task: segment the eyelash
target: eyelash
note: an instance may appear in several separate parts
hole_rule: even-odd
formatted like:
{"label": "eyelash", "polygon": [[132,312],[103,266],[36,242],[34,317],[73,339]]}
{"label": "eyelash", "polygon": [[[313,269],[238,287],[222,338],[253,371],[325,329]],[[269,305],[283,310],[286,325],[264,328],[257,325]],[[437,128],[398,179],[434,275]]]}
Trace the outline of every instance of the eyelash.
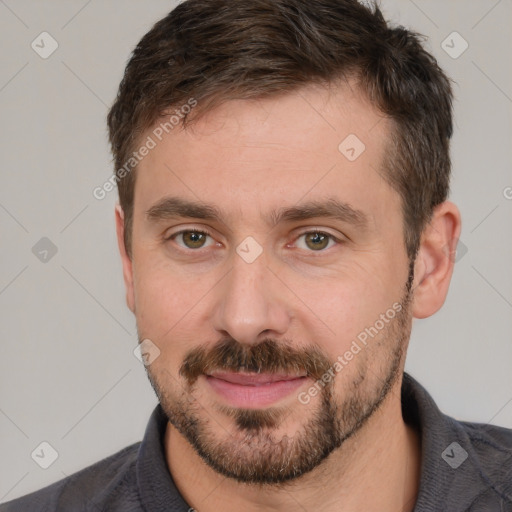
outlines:
{"label": "eyelash", "polygon": [[[185,229],[172,234],[164,239],[165,242],[173,240],[181,234],[188,233],[192,233],[203,234],[213,238],[212,233],[205,229]],[[312,234],[316,234],[326,236],[337,243],[338,245],[342,243],[342,240],[329,233],[319,230],[310,230],[297,234],[296,240],[305,235]],[[201,252],[203,247],[196,249],[185,248],[180,246],[178,246],[180,250],[184,251]],[[310,250],[307,252],[315,253],[316,252],[321,253],[325,252],[329,249],[327,248],[316,251]]]}

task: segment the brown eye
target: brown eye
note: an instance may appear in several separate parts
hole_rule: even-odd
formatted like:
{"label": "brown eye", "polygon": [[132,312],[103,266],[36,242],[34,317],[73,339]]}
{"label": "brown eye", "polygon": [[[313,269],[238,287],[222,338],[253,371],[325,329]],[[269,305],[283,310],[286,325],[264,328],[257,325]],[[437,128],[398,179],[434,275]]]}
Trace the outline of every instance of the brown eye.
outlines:
{"label": "brown eye", "polygon": [[[194,230],[185,230],[174,234],[168,238],[171,239],[176,239],[179,246],[183,247],[187,249],[199,249],[205,246],[205,243],[210,234],[204,231]],[[178,242],[181,240],[181,243]]]}
{"label": "brown eye", "polygon": [[313,251],[320,252],[329,247],[330,242],[337,241],[337,240],[333,235],[319,231],[311,231],[299,235],[298,239],[304,238],[304,244],[298,244],[299,248],[304,248]]}

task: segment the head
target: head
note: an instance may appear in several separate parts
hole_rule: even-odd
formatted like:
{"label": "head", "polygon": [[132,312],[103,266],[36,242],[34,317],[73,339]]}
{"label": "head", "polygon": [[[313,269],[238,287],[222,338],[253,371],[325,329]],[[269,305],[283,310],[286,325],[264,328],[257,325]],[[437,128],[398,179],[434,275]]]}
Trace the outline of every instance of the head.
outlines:
{"label": "head", "polygon": [[[450,82],[423,47],[419,36],[401,27],[389,28],[379,9],[347,0],[259,0],[233,3],[226,0],[186,0],[146,33],[134,51],[107,119],[120,197],[116,218],[128,304],[136,316],[139,337],[158,347],[160,355],[147,366],[149,378],[171,423],[214,470],[244,482],[278,483],[306,474],[363,427],[381,408],[400,381],[413,317],[427,317],[440,308],[447,293],[460,221],[456,208],[447,201],[450,170],[449,145],[452,129]],[[217,386],[219,371],[295,376],[281,398],[235,399]]]}

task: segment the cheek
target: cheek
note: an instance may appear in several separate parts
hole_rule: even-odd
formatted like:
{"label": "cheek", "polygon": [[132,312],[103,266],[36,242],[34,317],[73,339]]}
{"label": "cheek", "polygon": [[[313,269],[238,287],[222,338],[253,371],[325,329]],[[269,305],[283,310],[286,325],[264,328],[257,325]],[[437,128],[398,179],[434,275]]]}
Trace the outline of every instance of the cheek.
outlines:
{"label": "cheek", "polygon": [[154,369],[165,368],[175,374],[188,351],[205,340],[206,333],[211,333],[211,326],[205,325],[205,319],[211,316],[211,298],[215,293],[214,287],[219,277],[207,274],[197,275],[177,271],[166,262],[153,258],[148,254],[144,260],[141,253],[136,263],[134,275],[137,329],[140,336],[151,340],[160,348],[161,356],[154,364]]}
{"label": "cheek", "polygon": [[200,339],[191,327],[195,325],[193,318],[193,299],[191,289],[178,279],[156,269],[152,269],[146,266],[143,271],[136,275],[135,286],[136,314],[137,330],[140,337],[144,339],[148,338],[157,346],[160,352],[158,356],[148,368],[153,376],[163,389],[172,389],[173,384],[188,347],[195,345],[192,339]]}
{"label": "cheek", "polygon": [[152,336],[156,338],[167,337],[171,332],[179,327],[179,323],[193,308],[200,298],[197,292],[197,287],[185,277],[173,272],[164,264],[157,262],[153,262],[148,258],[140,258],[135,260],[134,274],[135,278],[134,283],[137,325],[140,331],[148,337]]}
{"label": "cheek", "polygon": [[295,283],[294,289],[300,301],[296,303],[298,308],[299,323],[307,328],[312,339],[322,339],[323,348],[331,355],[342,353],[360,333],[375,323],[401,296],[399,288],[401,281],[397,278],[393,279],[390,269],[384,268],[383,259],[376,256],[373,261],[368,260],[363,263],[354,263],[327,276],[309,277],[294,275]]}

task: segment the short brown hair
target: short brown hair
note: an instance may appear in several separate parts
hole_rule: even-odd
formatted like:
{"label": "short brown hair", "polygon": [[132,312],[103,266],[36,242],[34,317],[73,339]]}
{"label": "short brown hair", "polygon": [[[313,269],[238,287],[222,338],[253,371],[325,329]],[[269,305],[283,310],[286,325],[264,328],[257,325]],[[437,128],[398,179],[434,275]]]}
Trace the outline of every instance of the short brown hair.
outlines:
{"label": "short brown hair", "polygon": [[[400,27],[389,27],[378,6],[369,7],[353,0],[186,0],[153,26],[136,47],[128,63],[115,101],[108,114],[109,138],[117,171],[129,160],[144,133],[172,108],[186,104],[193,98],[198,102],[191,115],[180,113],[180,122],[184,128],[192,120],[222,102],[232,99],[261,98],[288,92],[311,83],[330,84],[340,77],[355,76],[360,88],[380,111],[391,119],[394,127],[382,174],[401,196],[404,219],[404,237],[409,259],[414,260],[424,226],[430,219],[435,206],[446,200],[449,191],[450,169],[449,142],[452,132],[452,94],[450,82],[433,57],[421,46],[423,36]],[[125,214],[125,246],[130,255],[135,177],[135,167],[133,172],[124,172],[118,183],[120,202]]]}

